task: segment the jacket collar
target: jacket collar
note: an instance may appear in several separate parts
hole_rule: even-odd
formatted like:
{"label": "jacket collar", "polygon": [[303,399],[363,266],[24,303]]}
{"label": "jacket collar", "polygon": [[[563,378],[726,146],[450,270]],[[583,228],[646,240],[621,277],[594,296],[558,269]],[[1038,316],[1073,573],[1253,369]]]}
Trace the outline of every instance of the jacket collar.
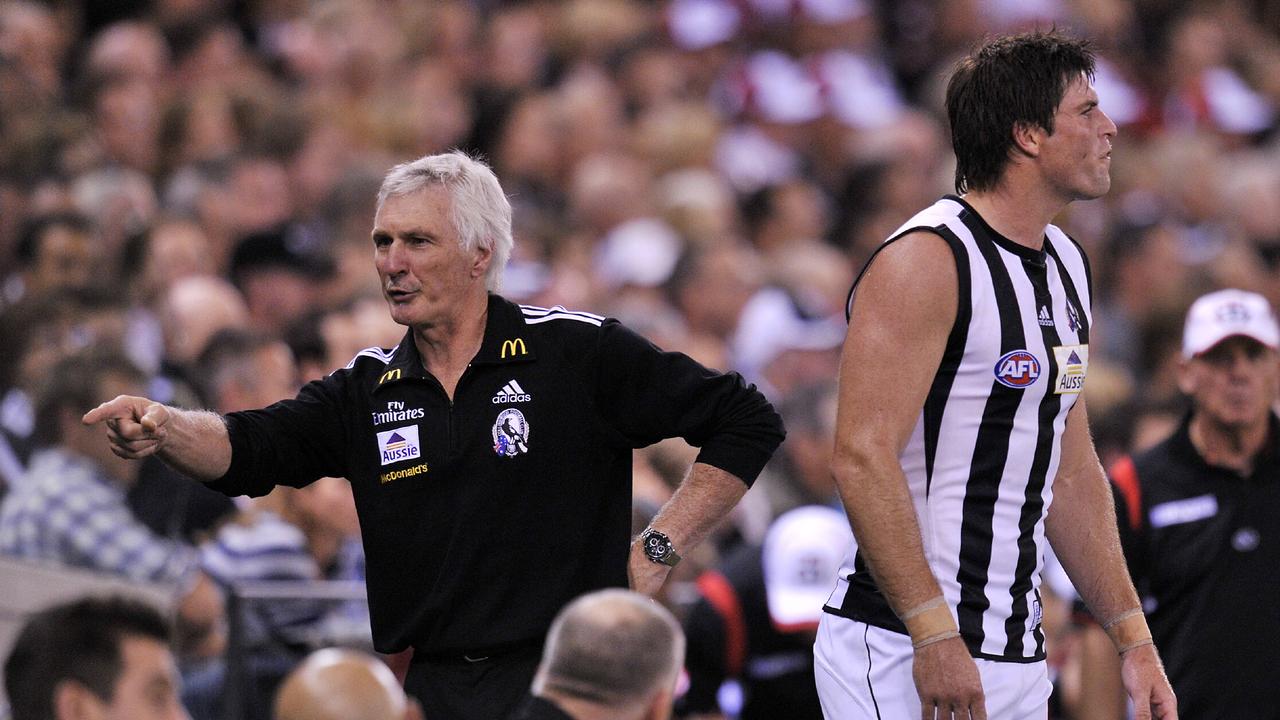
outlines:
{"label": "jacket collar", "polygon": [[[471,364],[499,365],[528,362],[535,360],[534,346],[528,333],[521,307],[493,293],[489,293],[485,331],[481,346]],[[412,378],[424,379],[428,376],[414,340],[413,331],[409,329],[393,352],[385,370],[373,380],[373,390]]]}
{"label": "jacket collar", "polygon": [[[1214,471],[1235,474],[1235,471],[1209,464],[1200,454],[1191,439],[1189,427],[1194,411],[1189,409],[1183,416],[1181,423],[1169,440],[1173,451],[1180,456],[1183,462],[1200,468],[1202,472]],[[1268,418],[1268,435],[1266,441],[1254,459],[1252,477],[1275,477],[1276,469],[1280,469],[1280,418],[1273,411]]]}

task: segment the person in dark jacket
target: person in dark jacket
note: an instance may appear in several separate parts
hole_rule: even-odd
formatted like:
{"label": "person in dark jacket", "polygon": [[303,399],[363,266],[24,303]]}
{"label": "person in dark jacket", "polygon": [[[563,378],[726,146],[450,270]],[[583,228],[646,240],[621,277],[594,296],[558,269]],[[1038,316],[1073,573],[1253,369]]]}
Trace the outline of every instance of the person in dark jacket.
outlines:
{"label": "person in dark jacket", "polygon": [[[1280,420],[1273,409],[1280,395],[1280,327],[1268,299],[1255,293],[1226,289],[1203,296],[1190,307],[1185,325],[1180,387],[1191,401],[1191,410],[1168,439],[1141,453],[1120,459],[1110,468],[1123,547],[1155,640],[1159,643],[1183,718],[1277,718],[1280,688],[1274,681],[1274,669],[1280,661],[1280,616],[1274,604],[1280,592],[1280,494]],[[1119,664],[1103,643],[1091,642],[1083,662],[1094,668],[1111,667],[1111,674],[1093,671],[1081,695],[1115,699],[1099,685],[1117,677]],[[1096,637],[1102,631],[1093,625],[1086,630]]]}
{"label": "person in dark jacket", "polygon": [[686,667],[690,687],[676,705],[681,716],[708,720],[732,716],[744,720],[766,720],[785,717],[791,720],[819,720],[823,717],[814,677],[813,647],[816,630],[844,554],[853,540],[845,514],[828,506],[806,505],[786,512],[773,521],[761,546],[742,545],[715,568],[702,573],[697,582],[699,597],[682,623],[687,637]]}
{"label": "person in dark jacket", "polygon": [[[491,169],[457,151],[395,166],[381,185],[372,236],[375,264],[393,320],[409,328],[398,348],[362,350],[346,367],[304,387],[296,397],[259,410],[220,415],[175,409],[140,397],[121,396],[85,414],[85,423],[103,422],[116,453],[134,458],[152,455],[228,494],[265,495],[275,484],[302,486],[327,475],[351,481],[362,528],[374,645],[382,653],[415,650],[405,687],[422,701],[427,717],[490,718],[505,716],[529,687],[550,620],[568,600],[595,589],[627,586],[653,596],[681,555],[695,547],[739,500],[783,438],[781,420],[763,395],[736,375],[715,373],[682,354],[664,352],[612,319],[567,309],[519,306],[496,294],[512,244],[510,205]],[[638,539],[630,538],[631,451],[669,437],[681,437],[701,450],[681,486]]]}

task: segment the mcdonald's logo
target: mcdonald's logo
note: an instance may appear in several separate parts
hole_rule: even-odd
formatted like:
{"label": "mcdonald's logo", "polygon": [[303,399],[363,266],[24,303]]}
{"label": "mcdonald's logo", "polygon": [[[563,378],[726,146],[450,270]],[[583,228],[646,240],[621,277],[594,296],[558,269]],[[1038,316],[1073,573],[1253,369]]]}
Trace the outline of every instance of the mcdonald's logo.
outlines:
{"label": "mcdonald's logo", "polygon": [[512,357],[527,355],[527,349],[525,343],[521,337],[504,341],[501,347],[500,354],[500,358],[505,359],[510,355]]}
{"label": "mcdonald's logo", "polygon": [[380,376],[378,384],[380,385],[393,380],[399,380],[402,375],[402,371],[399,367],[385,372]]}

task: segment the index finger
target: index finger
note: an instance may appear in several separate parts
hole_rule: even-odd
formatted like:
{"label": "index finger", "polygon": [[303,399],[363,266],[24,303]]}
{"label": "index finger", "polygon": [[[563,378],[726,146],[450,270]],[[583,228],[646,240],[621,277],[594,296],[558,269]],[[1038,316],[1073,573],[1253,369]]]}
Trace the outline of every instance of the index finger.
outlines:
{"label": "index finger", "polygon": [[108,419],[123,418],[133,418],[134,398],[122,395],[104,403],[89,411],[82,416],[82,422],[86,425],[92,425]]}

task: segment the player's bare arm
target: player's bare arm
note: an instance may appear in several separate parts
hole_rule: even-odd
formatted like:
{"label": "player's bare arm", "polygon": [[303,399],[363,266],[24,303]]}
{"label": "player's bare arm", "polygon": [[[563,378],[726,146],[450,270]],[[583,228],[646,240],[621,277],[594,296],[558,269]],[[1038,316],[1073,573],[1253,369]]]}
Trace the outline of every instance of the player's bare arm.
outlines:
{"label": "player's bare arm", "polygon": [[1121,656],[1122,676],[1126,690],[1134,703],[1138,720],[1177,718],[1176,701],[1147,628],[1138,597],[1130,579],[1117,532],[1115,510],[1110,488],[1091,439],[1085,401],[1083,396],[1069,413],[1062,443],[1062,459],[1054,485],[1054,500],[1046,520],[1046,533],[1052,547],[1082,598],[1106,629]]}
{"label": "player's bare arm", "polygon": [[212,412],[184,410],[164,405],[146,398],[131,396],[119,396],[86,413],[81,420],[86,424],[104,423],[113,452],[123,458],[140,459],[154,454],[179,472],[201,481],[211,481],[223,476],[230,467],[232,451],[226,426],[220,416]]}
{"label": "player's bare arm", "polygon": [[897,240],[881,250],[859,283],[841,359],[836,442],[832,470],[858,542],[878,585],[897,614],[907,622],[916,649],[913,672],[926,718],[933,718],[936,707],[944,717],[986,718],[980,679],[976,666],[957,632],[948,607],[939,603],[943,593],[926,560],[919,527],[899,455],[910,438],[943,355],[957,313],[958,285],[954,256],[942,237],[920,231]]}

